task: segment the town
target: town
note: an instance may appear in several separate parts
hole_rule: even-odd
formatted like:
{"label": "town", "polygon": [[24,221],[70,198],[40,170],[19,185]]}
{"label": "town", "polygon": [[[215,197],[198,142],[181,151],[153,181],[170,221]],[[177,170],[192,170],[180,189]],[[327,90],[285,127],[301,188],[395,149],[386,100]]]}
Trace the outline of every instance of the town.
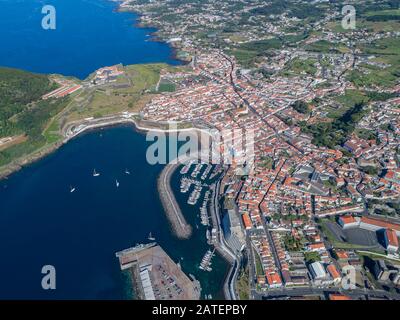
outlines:
{"label": "town", "polygon": [[[170,128],[226,133],[231,139],[237,131],[244,138],[226,145],[221,141],[214,141],[213,150],[232,156],[234,161],[215,163],[198,163],[191,159],[180,165],[180,190],[188,206],[195,209],[198,223],[207,229],[206,237],[209,248],[200,253],[198,267],[203,273],[213,272],[213,257],[219,253],[231,263],[224,289],[225,299],[290,300],[357,300],[400,299],[400,260],[399,247],[400,225],[400,22],[399,0],[357,1],[355,27],[349,26],[344,22],[343,1],[283,1],[243,0],[239,1],[195,0],[177,1],[121,0],[119,10],[140,13],[140,26],[157,28],[151,39],[167,41],[183,64],[175,67],[162,64],[102,67],[83,81],[52,75],[46,93],[41,96],[41,103],[49,108],[53,102],[60,108],[44,128],[48,145],[65,142],[88,129],[123,123],[135,123],[139,129],[166,131]],[[141,294],[143,299],[170,299],[201,298],[200,288],[174,267],[174,274],[168,274],[161,262],[151,267],[136,270],[144,285]],[[0,151],[27,140],[26,130],[15,130],[13,121],[7,121],[0,143]],[[181,239],[191,238],[192,226],[182,222],[185,234]],[[169,189],[159,193],[165,209],[168,205]],[[171,214],[179,213],[179,219],[185,220],[175,202]],[[12,153],[3,163],[13,163]],[[172,172],[166,172],[163,180],[168,181]],[[244,161],[235,161],[235,157],[244,157]],[[180,287],[188,286],[190,290],[186,292]]]}
{"label": "town", "polygon": [[[400,266],[398,237],[400,233],[399,205],[400,187],[399,146],[399,120],[400,86],[398,80],[367,84],[365,69],[386,70],[392,67],[389,63],[376,62],[376,51],[362,49],[373,43],[387,43],[399,35],[399,31],[375,32],[359,29],[351,33],[351,40],[358,44],[349,46],[349,34],[332,31],[332,24],[337,14],[333,13],[316,25],[318,35],[309,36],[303,43],[305,49],[294,48],[274,49],[263,59],[257,59],[256,69],[249,66],[243,67],[243,57],[235,53],[239,45],[213,34],[209,35],[213,42],[224,41],[230,49],[212,46],[199,50],[199,41],[193,33],[185,33],[185,18],[168,23],[158,20],[162,36],[180,34],[179,39],[173,38],[179,49],[192,56],[189,68],[181,72],[164,72],[160,80],[174,83],[177,91],[154,97],[141,112],[142,119],[170,123],[189,123],[198,128],[215,128],[220,131],[232,130],[255,131],[254,161],[247,172],[239,174],[235,164],[227,166],[220,189],[221,196],[232,210],[231,229],[242,245],[242,251],[232,248],[239,260],[245,255],[250,261],[238,277],[246,278],[250,286],[238,295],[248,299],[274,299],[308,297],[319,299],[399,299]],[[220,24],[225,18],[213,16],[211,9],[199,14],[197,21],[203,26]],[[133,1],[126,1],[123,7],[148,12],[150,6],[164,9],[164,4],[137,4]],[[251,24],[244,37],[248,46],[256,41],[261,47],[263,39],[252,34],[257,24]],[[293,23],[296,19],[282,19],[280,28],[262,24],[273,34]],[[142,23],[155,23],[153,16],[145,14]],[[175,9],[174,13],[184,14],[185,9]],[[328,49],[315,50],[324,44]],[[329,49],[328,43],[340,50]],[[242,219],[235,220],[232,214]],[[350,281],[349,287],[343,284]]]}

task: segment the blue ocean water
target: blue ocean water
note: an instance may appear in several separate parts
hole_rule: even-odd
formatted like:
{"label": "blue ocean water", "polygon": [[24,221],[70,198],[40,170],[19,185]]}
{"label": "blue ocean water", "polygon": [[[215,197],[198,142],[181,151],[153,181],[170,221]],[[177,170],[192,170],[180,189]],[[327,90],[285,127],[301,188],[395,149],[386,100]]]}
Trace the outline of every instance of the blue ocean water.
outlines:
{"label": "blue ocean water", "polygon": [[[51,155],[12,175],[9,179],[0,181],[0,299],[123,299],[126,287],[115,252],[133,246],[138,243],[146,243],[150,232],[174,261],[180,262],[185,273],[195,275],[201,282],[204,294],[211,294],[215,298],[222,298],[222,287],[227,268],[226,262],[217,255],[213,261],[213,272],[209,273],[199,270],[198,266],[208,247],[204,227],[195,228],[196,223],[200,226],[199,207],[189,207],[179,193],[179,177],[175,176],[173,180],[174,190],[181,200],[184,215],[193,226],[193,236],[188,240],[180,240],[173,236],[158,196],[156,184],[162,165],[151,166],[146,160],[146,151],[150,143],[131,127],[116,127],[88,133],[73,140]],[[41,270],[44,265],[53,265],[56,269],[56,290],[44,291],[41,286],[42,275]],[[98,178],[91,176],[94,169],[101,174]],[[76,192],[70,193],[70,186],[76,187]],[[121,184],[116,188],[116,179]],[[131,174],[125,174],[126,168]]]}
{"label": "blue ocean water", "polygon": [[[154,29],[133,27],[137,20],[137,14],[116,12],[117,3],[107,0],[0,0],[0,66],[14,67],[40,73],[58,73],[83,79],[100,67],[121,63],[126,64],[157,62],[165,62],[171,64],[179,64],[178,60],[174,60],[171,48],[165,43],[149,41],[149,34],[155,31]],[[56,10],[56,30],[43,30],[42,25],[42,20],[45,16],[42,12],[43,5],[53,5]]]}
{"label": "blue ocean water", "polygon": [[[106,129],[81,135],[49,156],[0,181],[0,299],[125,299],[126,281],[120,270],[115,252],[146,241],[150,231],[158,242],[175,261],[180,261],[184,272],[195,275],[201,282],[204,294],[211,294],[215,298],[222,298],[221,289],[228,266],[222,258],[215,257],[212,274],[197,269],[203,255],[209,247],[206,243],[204,227],[195,228],[192,239],[183,241],[177,239],[172,234],[157,193],[156,181],[162,167],[149,165],[145,157],[148,144],[142,134],[135,132],[130,126]],[[132,27],[136,20],[134,14],[114,12],[116,4],[106,0],[0,0],[0,65],[14,67],[42,73],[58,73],[84,78],[99,67],[118,63],[129,64],[151,62],[180,63],[172,58],[172,51],[166,44],[146,41],[151,30]],[[55,5],[57,12],[57,28],[54,32],[41,29],[41,7],[46,4]],[[44,265],[53,265],[56,269],[56,290],[46,291],[41,288],[41,270]],[[194,226],[199,223],[199,208],[186,205],[186,200],[178,194],[178,199],[188,220]],[[179,191],[179,177],[175,175],[173,180],[174,190]],[[98,177],[91,176],[94,169],[102,174]],[[70,193],[70,186],[76,187],[75,193]],[[116,188],[116,180],[120,181],[120,187]],[[124,174],[127,168],[132,175]]]}

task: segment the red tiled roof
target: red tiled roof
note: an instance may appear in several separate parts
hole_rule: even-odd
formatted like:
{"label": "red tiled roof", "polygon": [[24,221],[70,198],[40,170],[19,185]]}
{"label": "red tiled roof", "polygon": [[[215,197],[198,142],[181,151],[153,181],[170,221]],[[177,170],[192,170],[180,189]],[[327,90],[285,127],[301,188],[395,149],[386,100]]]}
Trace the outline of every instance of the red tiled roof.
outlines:
{"label": "red tiled roof", "polygon": [[335,279],[340,278],[340,274],[336,267],[334,267],[336,266],[332,264],[327,267],[327,269],[328,271],[334,280]]}
{"label": "red tiled roof", "polygon": [[400,231],[400,225],[398,224],[393,223],[384,221],[376,218],[365,217],[361,217],[361,222],[368,224],[370,224],[384,228],[393,229],[397,231]]}
{"label": "red tiled roof", "polygon": [[281,279],[278,273],[274,272],[272,273],[266,273],[266,275],[267,281],[269,285],[280,284],[282,283]]}
{"label": "red tiled roof", "polygon": [[246,213],[242,215],[242,219],[246,229],[250,229],[252,226],[252,225],[249,215]]}
{"label": "red tiled roof", "polygon": [[344,223],[342,224],[346,224],[355,223],[356,222],[355,218],[352,216],[343,216],[339,218],[341,219],[340,220]]}
{"label": "red tiled roof", "polygon": [[330,294],[329,297],[330,300],[350,300],[352,299],[348,296],[340,294]]}
{"label": "red tiled roof", "polygon": [[388,243],[393,246],[398,247],[399,247],[399,242],[395,230],[391,229],[387,229],[386,232],[387,237],[388,239]]}

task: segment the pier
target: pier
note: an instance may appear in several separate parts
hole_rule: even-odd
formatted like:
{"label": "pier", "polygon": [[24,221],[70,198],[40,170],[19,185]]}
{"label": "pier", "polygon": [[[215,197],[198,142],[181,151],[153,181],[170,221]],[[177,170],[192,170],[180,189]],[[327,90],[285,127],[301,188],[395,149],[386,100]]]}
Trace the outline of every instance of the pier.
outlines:
{"label": "pier", "polygon": [[171,258],[167,254],[160,246],[155,243],[151,243],[146,245],[142,244],[116,253],[116,256],[119,260],[121,270],[129,270],[132,275],[132,283],[137,299],[144,300],[199,300],[201,292],[200,284],[196,279],[191,280]]}
{"label": "pier", "polygon": [[168,219],[176,236],[181,239],[188,239],[192,234],[192,227],[187,223],[181,210],[178,204],[171,188],[171,179],[172,175],[175,171],[180,165],[178,164],[168,164],[162,171],[158,180],[157,186],[160,198]]}

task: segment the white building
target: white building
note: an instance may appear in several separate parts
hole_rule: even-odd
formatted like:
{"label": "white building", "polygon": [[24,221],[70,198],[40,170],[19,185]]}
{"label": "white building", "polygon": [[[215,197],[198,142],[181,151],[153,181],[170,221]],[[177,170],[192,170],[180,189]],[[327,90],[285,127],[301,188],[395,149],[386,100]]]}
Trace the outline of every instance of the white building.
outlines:
{"label": "white building", "polygon": [[313,280],[314,285],[319,286],[325,286],[329,285],[333,283],[333,281],[331,278],[327,273],[322,263],[320,262],[315,262],[310,265],[309,266]]}

